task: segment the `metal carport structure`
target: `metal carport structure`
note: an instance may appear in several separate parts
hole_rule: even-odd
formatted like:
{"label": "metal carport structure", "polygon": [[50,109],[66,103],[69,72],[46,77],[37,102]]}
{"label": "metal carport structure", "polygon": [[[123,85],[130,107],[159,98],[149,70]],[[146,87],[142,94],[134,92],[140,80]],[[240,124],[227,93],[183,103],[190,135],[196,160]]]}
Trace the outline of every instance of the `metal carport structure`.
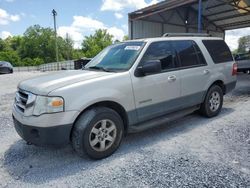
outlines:
{"label": "metal carport structure", "polygon": [[195,33],[197,32],[208,33],[213,36],[224,37],[226,30],[229,30],[241,28],[250,27],[250,0],[166,0],[160,3],[129,13],[129,35],[130,39],[153,37],[157,37],[161,36],[165,33]]}

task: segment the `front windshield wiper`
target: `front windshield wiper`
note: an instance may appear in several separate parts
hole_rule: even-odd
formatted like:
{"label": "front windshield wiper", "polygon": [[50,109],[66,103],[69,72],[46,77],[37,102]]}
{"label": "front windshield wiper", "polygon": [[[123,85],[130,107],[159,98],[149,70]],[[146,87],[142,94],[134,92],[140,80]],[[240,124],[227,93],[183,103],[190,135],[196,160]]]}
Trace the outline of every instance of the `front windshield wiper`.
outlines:
{"label": "front windshield wiper", "polygon": [[96,66],[92,66],[87,68],[89,69],[102,70],[102,71],[109,72],[114,72],[110,70],[103,67]]}

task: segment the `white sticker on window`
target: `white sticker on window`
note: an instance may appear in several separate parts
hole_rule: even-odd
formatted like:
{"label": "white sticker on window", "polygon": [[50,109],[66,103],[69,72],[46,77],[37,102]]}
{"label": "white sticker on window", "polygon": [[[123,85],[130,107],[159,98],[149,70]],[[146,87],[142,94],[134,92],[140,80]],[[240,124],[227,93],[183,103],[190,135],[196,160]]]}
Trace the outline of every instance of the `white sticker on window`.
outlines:
{"label": "white sticker on window", "polygon": [[140,48],[140,46],[127,46],[126,45],[125,50],[134,50],[138,51]]}

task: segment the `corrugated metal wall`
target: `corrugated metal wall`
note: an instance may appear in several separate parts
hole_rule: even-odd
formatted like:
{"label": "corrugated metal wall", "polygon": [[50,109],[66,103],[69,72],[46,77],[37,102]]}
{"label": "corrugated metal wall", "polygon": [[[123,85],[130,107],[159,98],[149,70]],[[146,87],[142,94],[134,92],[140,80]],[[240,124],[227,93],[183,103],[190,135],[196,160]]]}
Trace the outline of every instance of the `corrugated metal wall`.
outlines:
{"label": "corrugated metal wall", "polygon": [[[187,8],[180,8],[162,12],[159,14],[155,14],[136,20],[129,20],[129,37],[132,39],[144,38],[153,37],[159,37],[166,33],[187,33],[185,32],[193,33],[197,33],[198,17],[197,12],[191,10],[187,14]],[[204,27],[203,33],[208,33],[214,36],[219,37],[224,37],[224,31],[214,25],[207,20],[203,19],[203,29]]]}

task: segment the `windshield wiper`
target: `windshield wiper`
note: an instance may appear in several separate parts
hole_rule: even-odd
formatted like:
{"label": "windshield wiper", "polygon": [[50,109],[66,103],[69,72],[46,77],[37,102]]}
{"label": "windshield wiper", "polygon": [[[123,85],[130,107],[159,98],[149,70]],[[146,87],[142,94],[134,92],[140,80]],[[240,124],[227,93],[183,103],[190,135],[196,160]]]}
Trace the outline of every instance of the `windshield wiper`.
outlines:
{"label": "windshield wiper", "polygon": [[112,71],[103,67],[93,66],[87,68],[90,69],[101,70],[107,72],[112,72]]}

